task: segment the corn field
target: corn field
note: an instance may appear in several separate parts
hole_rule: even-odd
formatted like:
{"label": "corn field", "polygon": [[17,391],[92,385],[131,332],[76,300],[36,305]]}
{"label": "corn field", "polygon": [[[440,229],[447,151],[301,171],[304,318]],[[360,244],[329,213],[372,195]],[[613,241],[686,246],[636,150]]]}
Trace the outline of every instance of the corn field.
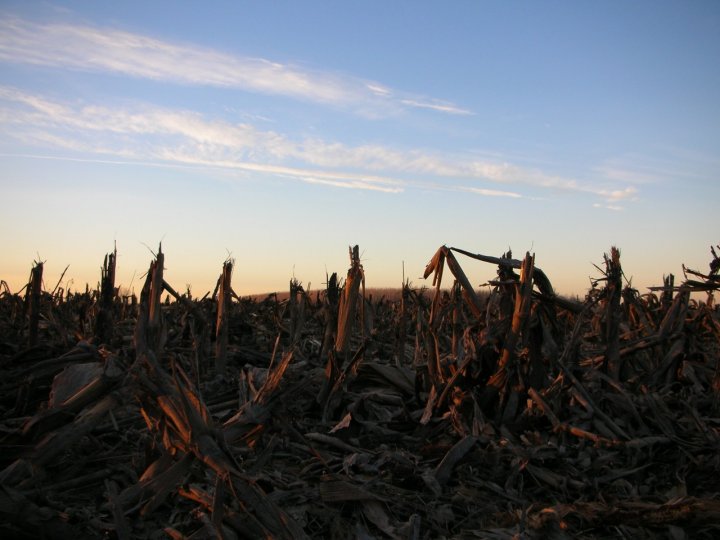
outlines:
{"label": "corn field", "polygon": [[[531,253],[515,260],[509,252],[497,258],[441,245],[424,269],[428,287],[415,288],[405,281],[397,300],[368,295],[358,247],[353,246],[345,279],[331,274],[323,291],[311,294],[292,278],[287,298],[240,298],[232,288],[233,259],[223,262],[215,291],[202,299],[178,291],[162,276],[165,256],[161,248],[150,263],[139,297],[121,295],[115,281],[116,251],[104,257],[98,290],[71,293],[43,288],[43,263],[33,265],[26,288],[16,294],[0,284],[0,532],[3,538],[201,538],[515,539],[626,538],[710,539],[720,537],[720,314],[712,296],[720,287],[720,260],[713,246],[708,271],[686,269],[683,281],[670,275],[645,294],[624,283],[620,250],[611,247],[583,301],[560,298]],[[480,264],[498,267],[487,293],[479,294],[462,268]]]}

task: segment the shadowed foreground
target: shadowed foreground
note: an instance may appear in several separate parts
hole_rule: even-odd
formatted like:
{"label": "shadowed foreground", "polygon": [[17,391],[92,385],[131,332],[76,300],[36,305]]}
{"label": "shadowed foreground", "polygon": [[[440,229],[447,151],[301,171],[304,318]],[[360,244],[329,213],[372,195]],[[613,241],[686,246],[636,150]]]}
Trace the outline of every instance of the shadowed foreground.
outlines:
{"label": "shadowed foreground", "polygon": [[[669,275],[664,285],[644,296],[624,285],[619,251],[613,247],[584,303],[557,298],[548,279],[528,253],[522,260],[474,254],[442,246],[424,271],[435,291],[413,290],[406,283],[398,300],[367,298],[357,246],[350,251],[350,267],[344,282],[330,276],[326,290],[312,297],[293,279],[287,299],[239,299],[231,288],[232,261],[226,261],[213,296],[198,300],[178,293],[163,278],[163,252],[151,263],[140,298],[120,297],[114,284],[115,252],[106,256],[100,290],[73,294],[42,289],[42,263],[35,265],[24,296],[0,291],[0,533],[6,538],[381,538],[424,539],[447,538],[717,538],[720,533],[720,318],[711,296],[720,286],[720,260],[714,252],[708,273],[689,270],[681,286]],[[498,276],[489,295],[479,296],[468,281],[455,254],[470,258],[465,264],[497,264]],[[163,293],[175,300],[161,303]]]}

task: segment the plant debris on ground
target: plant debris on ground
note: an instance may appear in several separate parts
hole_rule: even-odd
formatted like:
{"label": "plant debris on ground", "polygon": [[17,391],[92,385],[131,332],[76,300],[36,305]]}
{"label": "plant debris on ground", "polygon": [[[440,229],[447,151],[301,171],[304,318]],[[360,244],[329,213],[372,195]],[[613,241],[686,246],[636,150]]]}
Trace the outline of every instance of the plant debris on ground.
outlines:
{"label": "plant debris on ground", "polygon": [[[405,282],[398,299],[374,298],[365,292],[365,274],[355,245],[345,279],[329,275],[325,290],[311,295],[293,278],[287,298],[240,298],[230,286],[234,260],[225,261],[215,292],[200,299],[177,291],[164,278],[162,248],[151,263],[140,296],[121,295],[115,284],[116,252],[106,255],[98,289],[79,292],[43,288],[43,262],[35,263],[24,291],[14,293],[0,283],[0,534],[4,538],[194,538],[522,539],[625,538],[711,539],[720,537],[720,315],[712,297],[720,286],[720,261],[714,248],[708,272],[687,269],[679,286],[672,275],[645,294],[625,282],[618,248],[609,250],[583,302],[559,297],[532,255],[491,257],[441,245],[424,270],[433,287],[416,289]],[[482,295],[467,279],[459,260],[464,264],[495,264],[497,276]]]}

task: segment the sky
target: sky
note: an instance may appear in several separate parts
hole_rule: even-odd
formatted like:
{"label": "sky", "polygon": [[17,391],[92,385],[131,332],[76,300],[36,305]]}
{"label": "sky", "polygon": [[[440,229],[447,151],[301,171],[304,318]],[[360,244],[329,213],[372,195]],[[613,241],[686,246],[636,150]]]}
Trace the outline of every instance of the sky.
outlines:
{"label": "sky", "polygon": [[[707,271],[710,246],[720,244],[720,3],[715,1],[499,2],[366,1],[362,2],[273,1],[179,2],[0,1],[0,276],[14,292],[26,284],[33,261],[45,261],[45,287],[52,290],[69,264],[60,286],[74,290],[97,285],[104,255],[118,245],[117,285],[137,291],[160,241],[165,255],[166,280],[176,289],[201,295],[213,288],[227,257],[234,259],[233,289],[240,295],[285,290],[293,277],[312,290],[322,288],[328,274],[347,272],[349,245],[359,244],[368,287],[399,287],[404,277],[421,288],[424,267],[441,244],[497,257],[511,248],[516,259],[530,251],[560,294],[584,294],[612,246],[619,246],[625,277],[643,293],[670,272],[682,280],[682,266]],[[478,287],[496,276],[493,266],[459,256],[459,262]]]}

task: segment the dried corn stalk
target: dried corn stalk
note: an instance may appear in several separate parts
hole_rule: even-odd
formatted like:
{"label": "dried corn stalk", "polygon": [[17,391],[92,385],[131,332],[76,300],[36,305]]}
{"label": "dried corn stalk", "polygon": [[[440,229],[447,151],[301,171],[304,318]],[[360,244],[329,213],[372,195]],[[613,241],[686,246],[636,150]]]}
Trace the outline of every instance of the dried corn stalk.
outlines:
{"label": "dried corn stalk", "polygon": [[231,282],[233,263],[231,260],[226,260],[223,266],[222,274],[219,278],[219,282],[217,302],[216,334],[215,367],[217,373],[224,373],[227,361],[227,349],[229,338],[228,334],[229,318],[229,312],[231,304]]}
{"label": "dried corn stalk", "polygon": [[335,344],[335,352],[339,357],[344,356],[347,352],[355,319],[359,293],[361,284],[364,292],[364,273],[363,268],[360,262],[359,250],[359,246],[357,245],[349,249],[350,259],[350,266],[340,299],[339,307],[337,332]]}
{"label": "dried corn stalk", "polygon": [[147,343],[151,350],[158,354],[162,351],[167,336],[162,314],[161,296],[164,289],[164,282],[163,278],[164,266],[164,255],[160,244],[155,260],[151,262],[143,292],[147,295],[148,312],[147,329]]}
{"label": "dried corn stalk", "polygon": [[42,290],[43,262],[37,262],[32,269],[26,293],[26,300],[29,320],[28,341],[29,348],[37,345],[39,323],[40,307],[40,301]]}
{"label": "dried corn stalk", "polygon": [[516,363],[516,350],[521,341],[521,336],[524,332],[531,305],[531,296],[533,285],[534,263],[534,257],[527,253],[522,262],[519,281],[515,287],[515,304],[511,326],[505,338],[502,353],[496,371],[487,383],[489,388],[499,393],[501,404],[507,395],[511,391],[511,398],[505,406],[507,410],[502,414],[504,418],[514,418],[516,412],[514,408],[519,398],[518,393],[524,390],[523,385],[518,379],[516,374],[518,370]]}
{"label": "dried corn stalk", "polygon": [[108,343],[112,340],[113,334],[113,306],[115,295],[115,282],[117,251],[116,245],[112,253],[106,254],[101,272],[101,284],[99,310],[96,318],[95,335],[103,342]]}
{"label": "dried corn stalk", "polygon": [[613,379],[618,380],[621,366],[619,335],[620,313],[620,304],[622,288],[622,269],[620,263],[620,250],[613,246],[609,257],[605,254],[606,276],[607,281],[606,288],[605,338],[606,348],[605,359],[607,371]]}

